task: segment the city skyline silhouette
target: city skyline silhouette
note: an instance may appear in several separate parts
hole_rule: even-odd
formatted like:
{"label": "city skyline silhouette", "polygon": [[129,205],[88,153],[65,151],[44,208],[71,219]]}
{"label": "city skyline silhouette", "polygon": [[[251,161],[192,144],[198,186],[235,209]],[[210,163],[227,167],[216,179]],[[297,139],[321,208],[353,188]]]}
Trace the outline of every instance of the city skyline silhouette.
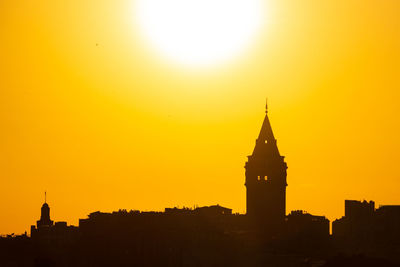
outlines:
{"label": "city skyline silhouette", "polygon": [[[0,238],[0,247],[10,252],[0,254],[0,264],[10,265],[17,264],[28,266],[140,266],[144,265],[157,266],[193,266],[204,265],[261,266],[265,265],[288,266],[313,266],[318,263],[322,266],[344,266],[342,264],[366,266],[397,266],[400,260],[396,252],[400,247],[400,205],[381,206],[376,210],[374,201],[345,200],[345,215],[333,222],[331,232],[330,221],[322,215],[313,215],[301,210],[296,210],[286,213],[287,164],[279,152],[268,114],[268,106],[266,106],[266,113],[253,151],[245,165],[246,214],[233,213],[230,208],[217,205],[195,207],[171,208],[166,207],[163,212],[120,209],[111,213],[96,211],[89,214],[87,218],[80,218],[78,226],[70,225],[65,221],[51,221],[50,210],[45,191],[40,218],[30,229],[30,234],[16,235],[12,234]],[[15,258],[18,251],[32,250],[21,259]],[[276,258],[276,254],[286,255],[284,260]],[[214,246],[219,252],[213,251]]]}
{"label": "city skyline silhouette", "polygon": [[[344,213],[343,199],[373,200],[379,205],[399,203],[396,189],[399,184],[396,153],[400,148],[397,125],[399,88],[398,69],[398,4],[392,1],[381,3],[360,0],[292,3],[273,0],[265,2],[263,27],[258,29],[252,46],[233,56],[224,64],[202,68],[182,67],[173,60],[165,59],[147,38],[138,24],[134,1],[112,2],[100,0],[95,3],[91,0],[62,2],[45,0],[41,2],[4,2],[0,10],[1,56],[0,102],[1,138],[0,150],[2,187],[11,189],[0,195],[0,202],[12,204],[0,206],[2,218],[19,218],[12,223],[5,219],[0,220],[0,234],[23,233],[42,204],[42,191],[47,191],[53,207],[52,219],[75,224],[93,210],[113,211],[119,208],[162,211],[164,207],[220,204],[241,213],[245,212],[245,187],[241,186],[243,160],[254,147],[251,141],[258,132],[258,125],[264,117],[263,108],[266,95],[271,99],[270,119],[280,140],[279,149],[290,164],[288,174],[291,178],[286,206],[288,210],[305,209],[312,214],[324,214],[332,221]],[[219,14],[227,20],[218,20],[210,32],[204,31],[199,36],[206,38],[220,28],[219,23],[226,22],[230,33],[228,41],[234,36],[237,20],[230,24],[233,12],[239,12],[236,8]],[[197,50],[189,46],[184,52],[214,49],[212,39],[206,39],[206,44]],[[182,43],[174,43],[185,36],[171,34],[171,44],[176,52]],[[164,11],[181,13],[175,19],[195,11],[183,8]],[[253,5],[255,0],[239,0],[240,5]],[[187,27],[198,15],[186,16],[191,20],[181,25]],[[210,18],[204,26],[209,27],[219,16]],[[202,7],[213,1],[201,1],[201,12],[209,12]],[[161,23],[158,30],[171,24]],[[245,13],[241,22],[250,17]],[[149,23],[153,17],[143,17]]]}
{"label": "city skyline silhouette", "polygon": [[113,1],[101,0],[39,1],[0,1],[0,187],[0,266],[297,266],[318,267],[341,266],[400,266],[400,212],[398,154],[400,150],[399,100],[400,96],[400,1],[332,0],[328,1],[242,0],[145,0]]}

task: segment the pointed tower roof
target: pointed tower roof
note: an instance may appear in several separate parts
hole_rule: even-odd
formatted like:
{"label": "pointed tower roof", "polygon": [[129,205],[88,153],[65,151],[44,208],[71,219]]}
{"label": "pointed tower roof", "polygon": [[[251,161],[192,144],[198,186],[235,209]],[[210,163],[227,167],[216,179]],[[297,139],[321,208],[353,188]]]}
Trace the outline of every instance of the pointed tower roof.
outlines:
{"label": "pointed tower roof", "polygon": [[273,141],[275,140],[271,125],[269,120],[268,113],[268,103],[266,106],[266,114],[257,140],[266,141]]}
{"label": "pointed tower roof", "polygon": [[273,132],[268,115],[268,103],[266,106],[266,113],[260,132],[258,137],[256,141],[256,145],[253,152],[252,156],[280,156],[276,143],[276,140],[274,136]]}

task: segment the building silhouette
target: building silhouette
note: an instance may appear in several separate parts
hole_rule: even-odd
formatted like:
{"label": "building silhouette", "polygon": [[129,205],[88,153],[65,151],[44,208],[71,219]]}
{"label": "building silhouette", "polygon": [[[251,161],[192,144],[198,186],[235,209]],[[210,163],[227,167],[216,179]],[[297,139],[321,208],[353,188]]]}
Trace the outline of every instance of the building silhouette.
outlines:
{"label": "building silhouette", "polygon": [[359,247],[374,247],[376,246],[383,247],[387,246],[400,248],[400,205],[383,205],[376,209],[373,201],[366,202],[368,201],[345,200],[345,216],[332,222],[332,232],[333,238],[344,246]]}
{"label": "building silhouette", "polygon": [[248,160],[245,165],[245,170],[246,201],[247,215],[254,221],[264,226],[268,229],[275,230],[283,228],[286,212],[286,189],[287,183],[286,179],[287,173],[287,166],[283,156],[280,155],[277,145],[277,141],[274,136],[268,115],[268,108],[266,105],[266,114],[254,149],[252,155],[248,156]]}
{"label": "building silhouette", "polygon": [[40,228],[49,227],[53,226],[53,222],[50,218],[50,208],[48,204],[47,205],[46,193],[45,191],[45,201],[41,208],[41,215],[40,220],[37,221],[37,226],[38,230]]}
{"label": "building silhouette", "polygon": [[36,226],[34,225],[31,226],[31,233],[30,235],[33,240],[38,243],[43,244],[60,245],[75,242],[78,235],[78,227],[72,226],[68,226],[66,222],[54,222],[50,218],[50,208],[47,202],[46,197],[46,191],[45,194],[45,201],[41,208],[41,213],[40,220],[37,221]]}
{"label": "building silhouette", "polygon": [[330,221],[324,216],[315,216],[301,210],[295,210],[290,213],[286,218],[286,236],[293,242],[294,240],[303,244],[310,245],[318,245],[316,246],[325,245],[329,240]]}

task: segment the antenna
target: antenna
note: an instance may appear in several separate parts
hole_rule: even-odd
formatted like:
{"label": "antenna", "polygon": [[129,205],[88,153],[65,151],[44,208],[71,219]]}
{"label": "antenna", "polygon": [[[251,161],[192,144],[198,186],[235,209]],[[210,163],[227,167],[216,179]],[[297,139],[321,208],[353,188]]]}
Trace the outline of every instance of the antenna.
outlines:
{"label": "antenna", "polygon": [[46,190],[45,192],[45,204],[46,202]]}
{"label": "antenna", "polygon": [[266,113],[268,113],[268,98],[266,98]]}

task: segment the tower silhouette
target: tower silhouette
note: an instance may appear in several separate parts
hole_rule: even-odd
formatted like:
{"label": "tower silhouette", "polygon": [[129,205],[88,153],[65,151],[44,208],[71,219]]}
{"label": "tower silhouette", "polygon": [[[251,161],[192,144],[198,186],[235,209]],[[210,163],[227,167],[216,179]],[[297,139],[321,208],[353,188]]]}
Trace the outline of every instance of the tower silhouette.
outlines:
{"label": "tower silhouette", "polygon": [[47,205],[46,195],[46,191],[45,193],[45,201],[41,208],[41,215],[40,220],[37,221],[37,227],[48,227],[53,225],[53,221],[50,218],[50,208],[48,204]]}
{"label": "tower silhouette", "polygon": [[245,170],[246,179],[245,183],[246,189],[246,205],[248,217],[259,223],[264,227],[273,230],[282,227],[284,222],[286,213],[285,209],[286,205],[286,187],[287,165],[284,160],[284,156],[281,156],[277,147],[277,142],[273,134],[268,115],[268,107],[266,107],[266,115],[254,149],[252,155],[248,156],[248,160],[245,165]]}

